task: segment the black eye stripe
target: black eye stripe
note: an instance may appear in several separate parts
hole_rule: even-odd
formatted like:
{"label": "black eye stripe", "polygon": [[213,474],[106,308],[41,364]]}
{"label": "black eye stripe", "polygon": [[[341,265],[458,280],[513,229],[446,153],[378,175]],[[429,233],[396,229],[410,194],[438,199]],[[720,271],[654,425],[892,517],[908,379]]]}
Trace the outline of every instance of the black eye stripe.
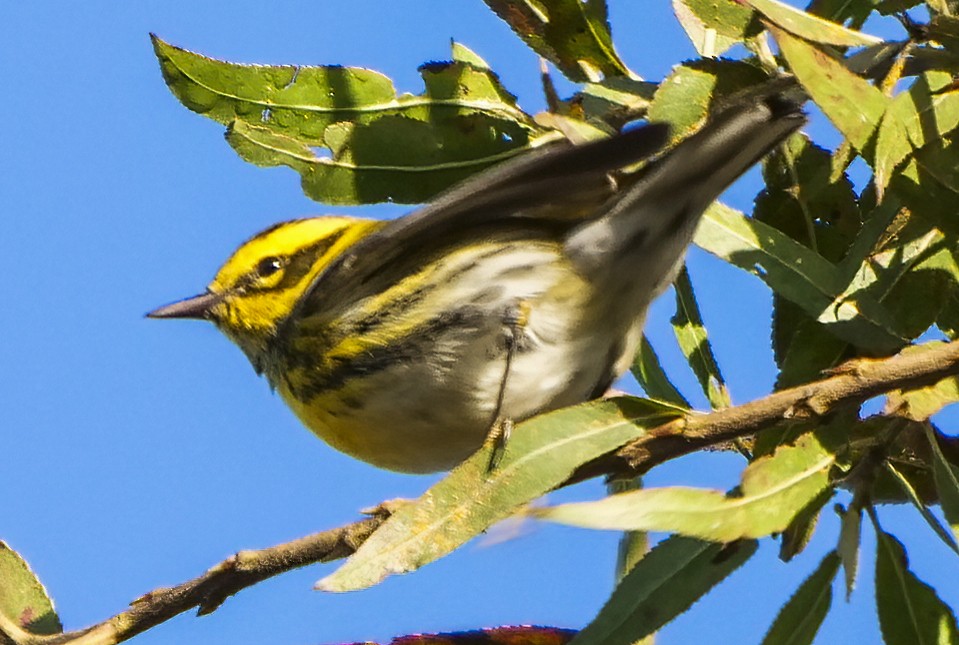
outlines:
{"label": "black eye stripe", "polygon": [[[317,259],[323,255],[339,240],[349,227],[345,227],[310,245],[305,247],[286,257],[270,256],[259,261],[253,271],[245,277],[246,287],[255,290],[281,290],[289,287],[297,283],[307,275]],[[257,285],[257,281],[281,269],[286,270],[278,284],[269,286]],[[261,272],[261,269],[267,269],[266,273]]]}

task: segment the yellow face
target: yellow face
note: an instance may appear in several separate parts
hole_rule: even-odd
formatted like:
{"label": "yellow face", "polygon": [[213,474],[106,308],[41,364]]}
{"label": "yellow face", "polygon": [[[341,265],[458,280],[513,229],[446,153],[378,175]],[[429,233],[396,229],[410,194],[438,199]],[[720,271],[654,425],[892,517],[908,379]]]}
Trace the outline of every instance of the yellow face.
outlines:
{"label": "yellow face", "polygon": [[264,354],[278,326],[291,312],[319,272],[352,244],[382,226],[384,222],[346,217],[326,216],[285,222],[263,231],[241,245],[220,269],[204,294],[161,308],[147,315],[158,318],[177,317],[209,319],[244,350],[259,372],[263,369]]}

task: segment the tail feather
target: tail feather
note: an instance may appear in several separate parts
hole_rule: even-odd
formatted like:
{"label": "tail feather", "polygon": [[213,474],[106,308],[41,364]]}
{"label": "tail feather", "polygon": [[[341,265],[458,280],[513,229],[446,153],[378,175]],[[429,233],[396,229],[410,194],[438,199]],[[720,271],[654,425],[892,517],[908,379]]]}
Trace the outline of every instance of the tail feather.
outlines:
{"label": "tail feather", "polygon": [[631,184],[612,199],[608,210],[602,217],[582,224],[567,237],[566,250],[572,261],[586,274],[609,271],[632,271],[641,274],[645,282],[653,278],[663,289],[671,282],[704,211],[733,182],[804,123],[805,119],[798,102],[791,101],[781,93],[738,101],[721,110],[698,131],[648,164],[637,174],[627,179]]}

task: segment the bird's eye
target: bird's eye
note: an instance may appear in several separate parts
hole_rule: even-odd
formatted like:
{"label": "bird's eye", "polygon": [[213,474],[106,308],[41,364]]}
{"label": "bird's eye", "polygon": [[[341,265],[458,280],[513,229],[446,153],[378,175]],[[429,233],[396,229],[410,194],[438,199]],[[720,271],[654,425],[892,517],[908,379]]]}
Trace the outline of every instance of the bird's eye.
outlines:
{"label": "bird's eye", "polygon": [[256,267],[256,273],[259,278],[265,278],[274,274],[283,268],[283,263],[281,259],[276,257],[267,257],[259,262]]}

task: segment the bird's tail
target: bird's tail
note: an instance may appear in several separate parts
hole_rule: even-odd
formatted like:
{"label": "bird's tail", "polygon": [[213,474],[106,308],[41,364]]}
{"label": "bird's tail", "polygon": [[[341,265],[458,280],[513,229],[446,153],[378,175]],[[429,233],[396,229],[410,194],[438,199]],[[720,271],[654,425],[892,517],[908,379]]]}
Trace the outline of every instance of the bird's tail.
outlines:
{"label": "bird's tail", "polygon": [[640,292],[652,284],[654,294],[664,289],[672,280],[704,210],[734,181],[805,122],[800,98],[792,99],[787,91],[774,87],[759,94],[741,95],[729,101],[698,131],[651,161],[634,176],[626,178],[626,187],[613,197],[604,216],[583,224],[567,237],[566,250],[572,261],[587,275],[611,271],[628,273],[646,286],[637,285]]}

